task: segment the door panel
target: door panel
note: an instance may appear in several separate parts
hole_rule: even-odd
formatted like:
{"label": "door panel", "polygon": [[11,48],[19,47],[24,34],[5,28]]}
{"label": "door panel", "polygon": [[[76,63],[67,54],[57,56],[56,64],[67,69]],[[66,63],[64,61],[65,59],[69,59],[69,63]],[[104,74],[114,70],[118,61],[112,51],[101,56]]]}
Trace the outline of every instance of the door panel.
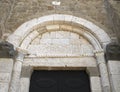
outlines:
{"label": "door panel", "polygon": [[90,87],[89,78],[85,71],[39,71],[35,70],[32,75],[31,77],[30,86],[30,92],[90,92]]}

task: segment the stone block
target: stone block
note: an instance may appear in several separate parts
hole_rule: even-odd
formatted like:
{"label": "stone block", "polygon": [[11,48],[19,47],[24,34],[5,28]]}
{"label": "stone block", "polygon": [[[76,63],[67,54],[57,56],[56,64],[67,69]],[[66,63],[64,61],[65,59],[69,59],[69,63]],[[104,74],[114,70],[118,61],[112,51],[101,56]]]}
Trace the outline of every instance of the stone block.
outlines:
{"label": "stone block", "polygon": [[50,39],[51,37],[51,36],[50,32],[45,32],[47,33],[42,34],[42,38],[40,39]]}
{"label": "stone block", "polygon": [[79,35],[75,33],[70,33],[70,37],[71,39],[75,39],[78,40],[79,39]]}
{"label": "stone block", "polygon": [[28,37],[26,37],[22,43],[20,47],[24,49],[28,49],[27,48],[29,45],[31,41],[32,40]]}
{"label": "stone block", "polygon": [[11,78],[11,73],[0,73],[0,82],[3,83],[9,83]]}
{"label": "stone block", "polygon": [[29,92],[30,79],[31,78],[21,78],[20,81],[20,92]]}
{"label": "stone block", "polygon": [[61,45],[59,44],[68,45],[69,43],[69,39],[52,39],[52,44],[58,44]]}
{"label": "stone block", "polygon": [[108,64],[109,73],[113,75],[114,74],[120,74],[120,61],[110,60],[109,59]]}
{"label": "stone block", "polygon": [[92,90],[92,92],[102,92],[102,90]]}
{"label": "stone block", "polygon": [[48,31],[59,30],[59,25],[47,25],[46,28]]}
{"label": "stone block", "polygon": [[[38,38],[34,39],[31,43],[32,45],[36,45],[40,44],[40,38]],[[29,47],[28,46],[28,48],[29,48]]]}
{"label": "stone block", "polygon": [[119,92],[120,90],[120,74],[118,75],[110,75],[110,80],[112,87],[113,92]]}
{"label": "stone block", "polygon": [[52,31],[54,32],[50,32],[51,39],[56,39],[56,32],[58,31]]}
{"label": "stone block", "polygon": [[56,58],[58,57],[54,58],[48,58],[50,57],[46,58],[38,58],[34,59],[34,58],[29,59],[29,58],[24,60],[26,61],[22,63],[24,64],[22,65],[28,66],[43,67],[96,67],[97,66],[96,63],[95,59],[91,57],[87,58]]}
{"label": "stone block", "polygon": [[1,83],[0,81],[0,92],[8,92],[8,87],[9,87],[8,83]]}
{"label": "stone block", "polygon": [[95,90],[91,92],[95,92],[94,91],[96,92],[99,91],[97,92],[102,92],[101,86],[100,77],[96,76],[90,76],[91,88],[91,90]]}
{"label": "stone block", "polygon": [[61,39],[65,39],[70,38],[70,32],[62,31],[57,31],[56,34],[56,38]]}
{"label": "stone block", "polygon": [[0,73],[11,73],[13,65],[13,60],[11,59],[0,58]]}
{"label": "stone block", "polygon": [[28,37],[32,40],[39,35],[38,31],[35,30],[29,34]]}
{"label": "stone block", "polygon": [[87,67],[87,71],[88,73],[91,77],[94,76],[99,76],[100,74],[98,68],[99,67]]}
{"label": "stone block", "polygon": [[63,16],[59,14],[55,14],[54,17],[54,21],[61,20],[61,21],[65,21],[65,16],[63,14]]}
{"label": "stone block", "polygon": [[51,44],[52,43],[52,39],[40,39],[40,44],[42,45],[43,43],[43,45],[47,44]]}

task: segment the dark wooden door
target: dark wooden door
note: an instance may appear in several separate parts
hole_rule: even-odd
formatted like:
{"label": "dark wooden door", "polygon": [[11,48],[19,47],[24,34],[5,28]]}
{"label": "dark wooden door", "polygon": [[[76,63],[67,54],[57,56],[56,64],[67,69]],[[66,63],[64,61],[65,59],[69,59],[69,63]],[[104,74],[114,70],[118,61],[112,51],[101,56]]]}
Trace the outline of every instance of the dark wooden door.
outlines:
{"label": "dark wooden door", "polygon": [[28,92],[90,92],[90,87],[89,78],[85,71],[34,71],[31,77],[30,84],[30,91]]}

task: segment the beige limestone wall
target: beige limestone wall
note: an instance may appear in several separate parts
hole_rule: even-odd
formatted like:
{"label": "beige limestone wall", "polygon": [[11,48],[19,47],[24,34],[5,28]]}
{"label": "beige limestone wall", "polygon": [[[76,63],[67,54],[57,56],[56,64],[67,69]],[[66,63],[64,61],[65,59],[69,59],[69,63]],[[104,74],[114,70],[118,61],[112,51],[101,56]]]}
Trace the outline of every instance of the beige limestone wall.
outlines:
{"label": "beige limestone wall", "polygon": [[[3,37],[5,37],[5,38],[14,31],[23,23],[34,18],[36,18],[45,15],[57,13],[68,14],[80,17],[82,17],[89,20],[90,21],[97,24],[102,27],[104,27],[101,25],[107,26],[105,27],[110,28],[108,22],[105,8],[103,0],[60,0],[61,2],[61,4],[57,6],[53,5],[51,2],[55,0],[0,0],[0,27],[1,25],[0,30],[3,34],[4,33]],[[114,33],[110,30],[106,30],[108,33],[112,35]]]}
{"label": "beige limestone wall", "polygon": [[6,59],[8,58],[4,59],[6,58],[0,58],[0,92],[8,92],[11,79],[12,73],[13,64],[13,60],[11,59]]}
{"label": "beige limestone wall", "polygon": [[113,60],[109,60],[108,62],[108,66],[110,79],[112,90],[112,92],[120,92],[120,61]]}

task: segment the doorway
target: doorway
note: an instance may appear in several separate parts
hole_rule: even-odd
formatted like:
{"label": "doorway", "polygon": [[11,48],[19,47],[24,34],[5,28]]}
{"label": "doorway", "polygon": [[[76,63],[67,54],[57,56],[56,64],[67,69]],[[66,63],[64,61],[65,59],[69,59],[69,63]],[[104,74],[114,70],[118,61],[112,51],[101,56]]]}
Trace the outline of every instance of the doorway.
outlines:
{"label": "doorway", "polygon": [[34,70],[31,77],[30,84],[29,92],[91,92],[90,89],[90,83],[88,74],[84,71],[83,70],[77,71],[72,71],[74,70],[70,71],[66,70],[67,71],[48,71]]}

